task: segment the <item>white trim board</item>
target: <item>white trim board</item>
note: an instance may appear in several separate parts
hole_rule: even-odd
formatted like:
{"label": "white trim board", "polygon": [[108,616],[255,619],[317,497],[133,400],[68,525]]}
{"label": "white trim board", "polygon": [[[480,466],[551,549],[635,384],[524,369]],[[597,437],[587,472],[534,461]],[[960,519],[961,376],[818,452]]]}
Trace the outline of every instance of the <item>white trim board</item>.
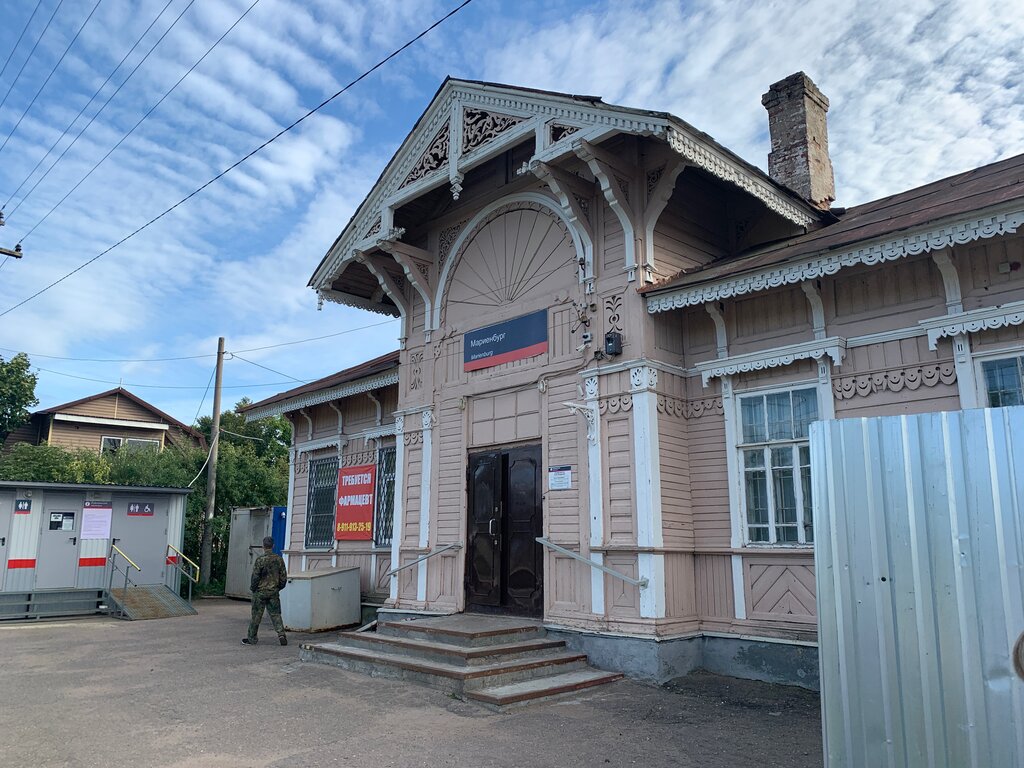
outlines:
{"label": "white trim board", "polygon": [[63,413],[57,413],[52,415],[54,420],[119,427],[167,431],[171,426],[165,423],[117,419],[111,418],[97,417]]}
{"label": "white trim board", "polygon": [[982,213],[975,212],[972,217],[949,219],[897,234],[860,243],[845,250],[823,252],[788,263],[774,264],[745,273],[732,275],[702,284],[670,289],[647,298],[647,307],[650,314],[674,310],[833,275],[845,268],[861,264],[872,265],[970,242],[1016,232],[1024,223],[1024,209],[1019,208],[1019,201],[1015,209]]}
{"label": "white trim board", "polygon": [[400,374],[397,369],[370,377],[363,378],[335,387],[314,391],[265,406],[245,411],[246,422],[281,414],[363,393],[398,383]]}

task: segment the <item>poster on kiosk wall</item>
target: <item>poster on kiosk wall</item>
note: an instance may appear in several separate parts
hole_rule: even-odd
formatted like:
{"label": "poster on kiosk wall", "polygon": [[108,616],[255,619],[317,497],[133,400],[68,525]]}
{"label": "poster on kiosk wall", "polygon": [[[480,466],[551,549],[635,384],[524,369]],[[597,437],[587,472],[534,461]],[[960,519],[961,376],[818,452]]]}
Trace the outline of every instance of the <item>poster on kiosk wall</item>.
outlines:
{"label": "poster on kiosk wall", "polygon": [[375,491],[375,464],[339,468],[335,531],[335,540],[371,540],[373,535],[372,531],[374,511]]}

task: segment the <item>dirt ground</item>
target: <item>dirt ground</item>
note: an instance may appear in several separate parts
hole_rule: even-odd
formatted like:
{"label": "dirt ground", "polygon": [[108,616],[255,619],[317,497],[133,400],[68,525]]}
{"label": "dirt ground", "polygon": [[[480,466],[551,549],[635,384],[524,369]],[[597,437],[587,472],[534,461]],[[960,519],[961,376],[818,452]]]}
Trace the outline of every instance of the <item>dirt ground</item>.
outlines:
{"label": "dirt ground", "polygon": [[260,631],[265,642],[253,648],[240,645],[248,617],[248,604],[225,600],[201,600],[197,617],[127,623],[103,618],[0,626],[0,763],[7,768],[47,766],[164,766],[196,768],[360,766],[689,766],[707,768],[819,768],[822,764],[818,696],[803,690],[700,674],[682,678],[661,689],[624,680],[571,698],[497,714],[424,687],[298,662],[298,643],[311,636],[293,635],[289,647],[279,647],[268,623]]}

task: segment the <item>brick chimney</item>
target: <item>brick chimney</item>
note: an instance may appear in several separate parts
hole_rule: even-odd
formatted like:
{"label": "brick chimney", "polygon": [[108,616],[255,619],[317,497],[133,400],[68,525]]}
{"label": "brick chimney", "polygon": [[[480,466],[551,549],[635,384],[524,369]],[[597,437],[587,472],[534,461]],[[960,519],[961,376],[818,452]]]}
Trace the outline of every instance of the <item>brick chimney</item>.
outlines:
{"label": "brick chimney", "polygon": [[805,73],[798,72],[772,85],[762,97],[762,103],[768,112],[771,149],[769,156],[769,174],[772,179],[792,189],[820,209],[827,210],[836,196],[833,170],[829,155],[826,116],[830,102]]}

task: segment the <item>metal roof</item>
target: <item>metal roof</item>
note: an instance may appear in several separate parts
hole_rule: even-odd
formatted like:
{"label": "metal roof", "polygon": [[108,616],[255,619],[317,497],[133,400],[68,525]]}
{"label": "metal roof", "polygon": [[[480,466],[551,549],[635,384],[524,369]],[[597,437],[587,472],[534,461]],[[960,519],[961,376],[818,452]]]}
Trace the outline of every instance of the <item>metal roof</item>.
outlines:
{"label": "metal roof", "polygon": [[57,490],[108,491],[162,493],[178,495],[185,495],[193,492],[193,488],[184,488],[149,486],[131,486],[111,484],[81,483],[62,483],[38,481],[25,481],[3,480],[0,483],[0,488],[20,489],[25,488]]}

